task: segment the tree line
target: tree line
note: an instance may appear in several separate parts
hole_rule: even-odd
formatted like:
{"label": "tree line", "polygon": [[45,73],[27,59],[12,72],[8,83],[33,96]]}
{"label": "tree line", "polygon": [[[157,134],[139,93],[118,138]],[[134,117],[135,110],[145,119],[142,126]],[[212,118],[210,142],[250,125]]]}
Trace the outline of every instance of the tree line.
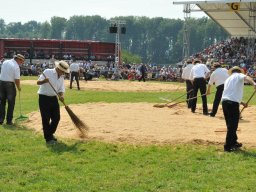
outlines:
{"label": "tree line", "polygon": [[[183,31],[185,21],[180,19],[171,19],[159,17],[153,18],[132,16],[122,17],[116,17],[109,20],[97,15],[93,16],[73,16],[68,19],[56,16],[52,17],[50,21],[40,22],[34,21],[30,21],[23,24],[20,22],[13,22],[6,24],[4,20],[0,18],[0,38],[31,38],[54,39],[81,40],[91,40],[107,42],[115,42],[115,34],[109,33],[109,29],[111,20],[120,20],[125,21],[126,33],[120,35],[121,48],[127,53],[139,56],[143,62],[147,63],[168,64],[176,63],[182,60],[183,41],[184,29]],[[196,53],[217,42],[228,38],[228,34],[212,20],[206,17],[200,18],[189,18],[186,22],[187,29],[189,33],[190,51],[191,54]]]}

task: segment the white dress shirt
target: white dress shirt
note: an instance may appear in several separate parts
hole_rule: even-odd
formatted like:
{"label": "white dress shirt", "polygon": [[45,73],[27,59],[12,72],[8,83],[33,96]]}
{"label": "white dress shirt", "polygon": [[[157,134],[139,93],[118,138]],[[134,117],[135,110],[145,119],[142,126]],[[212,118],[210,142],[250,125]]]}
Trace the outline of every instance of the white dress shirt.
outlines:
{"label": "white dress shirt", "polygon": [[13,59],[9,60],[7,60],[3,62],[1,69],[0,80],[2,81],[15,82],[15,79],[20,79],[20,69],[18,63]]}
{"label": "white dress shirt", "polygon": [[79,72],[79,64],[77,63],[72,63],[70,66],[70,72]]}
{"label": "white dress shirt", "polygon": [[187,80],[192,80],[194,79],[190,79],[190,74],[192,69],[194,65],[193,64],[189,64],[183,69],[182,74],[182,79]]}
{"label": "white dress shirt", "polygon": [[195,64],[191,70],[190,77],[190,79],[201,78],[205,78],[207,73],[211,72],[210,71],[205,64],[200,63],[196,63],[198,64]]}
{"label": "white dress shirt", "polygon": [[225,100],[229,100],[240,103],[242,100],[243,94],[244,80],[246,76],[247,75],[245,75],[241,73],[233,73],[232,75],[227,78],[224,84],[224,88],[222,97],[222,101]]}
{"label": "white dress shirt", "polygon": [[229,77],[228,70],[225,68],[218,68],[211,74],[210,79],[208,83],[209,85],[213,85],[214,82],[216,87],[220,85],[224,84],[225,80]]}
{"label": "white dress shirt", "polygon": [[[59,79],[58,76],[56,69],[55,68],[53,69],[47,69],[43,72],[45,75],[49,80],[49,81],[57,92],[58,93],[62,92],[63,93],[65,92],[64,79],[63,75],[62,77],[61,75]],[[45,83],[41,85],[37,93],[41,95],[52,96],[56,96],[56,94],[52,88],[49,83]],[[46,78],[41,74],[38,80],[42,81],[43,80]]]}

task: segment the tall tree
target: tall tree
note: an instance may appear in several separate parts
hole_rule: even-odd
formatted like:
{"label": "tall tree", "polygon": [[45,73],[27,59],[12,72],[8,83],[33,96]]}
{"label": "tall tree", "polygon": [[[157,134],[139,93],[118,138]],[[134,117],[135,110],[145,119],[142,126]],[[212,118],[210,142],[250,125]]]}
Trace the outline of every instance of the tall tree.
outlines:
{"label": "tall tree", "polygon": [[2,19],[0,19],[0,37],[5,37],[6,25],[4,20]]}
{"label": "tall tree", "polygon": [[21,22],[12,22],[8,24],[6,28],[7,33],[9,36],[10,37],[21,37],[22,31],[23,33],[23,28]]}
{"label": "tall tree", "polygon": [[63,39],[63,33],[65,32],[66,22],[67,20],[65,18],[61,17],[56,17],[56,16],[51,18],[51,38],[54,39]]}
{"label": "tall tree", "polygon": [[49,39],[51,35],[51,27],[50,23],[46,21],[47,22],[42,23],[40,27],[40,38]]}
{"label": "tall tree", "polygon": [[23,28],[24,34],[26,38],[39,38],[40,36],[40,27],[41,27],[40,23],[38,23],[35,21],[30,21],[28,22],[23,24]]}
{"label": "tall tree", "polygon": [[[183,40],[183,33],[184,21],[179,19],[171,19],[159,17],[155,18],[129,16],[127,17],[115,17],[108,20],[97,15],[91,16],[73,16],[68,20],[61,17],[52,17],[50,22],[38,23],[35,21],[29,21],[23,25],[19,22],[13,22],[6,25],[2,19],[0,19],[0,37],[41,38],[63,39],[86,40],[90,40],[111,42],[115,42],[116,34],[110,34],[108,29],[112,20],[118,20],[125,21],[126,34],[119,34],[122,50],[126,50],[130,53],[140,56],[143,62],[164,63],[176,63],[182,60]],[[215,42],[228,38],[228,34],[213,21],[210,18],[204,17],[199,19],[191,18],[188,21],[188,26],[190,46],[190,55],[194,54],[204,49]]]}

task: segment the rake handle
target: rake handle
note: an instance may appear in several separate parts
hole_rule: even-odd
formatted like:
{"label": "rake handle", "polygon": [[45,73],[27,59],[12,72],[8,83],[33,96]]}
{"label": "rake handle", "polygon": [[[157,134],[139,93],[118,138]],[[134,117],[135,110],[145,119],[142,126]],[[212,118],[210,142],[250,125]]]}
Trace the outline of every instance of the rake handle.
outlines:
{"label": "rake handle", "polygon": [[[49,80],[48,82],[49,84],[56,94],[57,94],[58,98],[60,98],[60,95],[59,94],[53,86]],[[64,101],[59,100],[63,103],[63,104],[66,108],[67,106]],[[47,78],[45,74],[43,72],[42,75],[46,78]]]}
{"label": "rake handle", "polygon": [[21,103],[20,94],[20,90],[19,93],[19,103],[20,115],[21,117]]}
{"label": "rake handle", "polygon": [[[256,90],[254,90],[253,94],[252,94],[246,103],[248,106],[248,104],[255,94],[256,92]],[[245,107],[244,105],[240,112],[240,116],[241,114],[245,108]]]}
{"label": "rake handle", "polygon": [[178,104],[188,101],[195,99],[200,97],[205,96],[208,94],[206,93],[204,94],[190,98],[182,101],[180,101],[168,106],[168,107],[172,107],[177,105]]}
{"label": "rake handle", "polygon": [[187,94],[192,92],[194,90],[192,89],[187,92],[183,94],[177,98],[175,98],[175,99],[171,101],[166,103],[165,106],[169,105],[168,104],[173,102],[179,99]]}

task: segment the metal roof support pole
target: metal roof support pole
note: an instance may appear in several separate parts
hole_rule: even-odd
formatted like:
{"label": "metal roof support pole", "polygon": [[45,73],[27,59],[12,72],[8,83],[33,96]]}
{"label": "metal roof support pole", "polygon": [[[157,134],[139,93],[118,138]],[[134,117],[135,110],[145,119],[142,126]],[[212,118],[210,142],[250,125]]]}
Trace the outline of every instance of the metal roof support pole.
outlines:
{"label": "metal roof support pole", "polygon": [[118,26],[117,29],[115,44],[115,65],[116,67],[119,66],[120,56],[120,35],[119,24],[116,25]]}
{"label": "metal roof support pole", "polygon": [[[247,57],[249,57],[251,62],[252,60],[253,62],[255,50],[255,34],[254,30],[255,32],[256,20],[255,22],[256,14],[256,7],[255,3],[250,3],[249,18],[249,25],[252,27],[248,29],[248,40]],[[254,29],[251,29],[252,28]]]}
{"label": "metal roof support pole", "polygon": [[191,9],[190,8],[190,4],[184,4],[183,13],[184,11],[184,16],[185,22],[184,20],[183,35],[183,52],[182,54],[183,60],[189,59],[188,58],[190,54],[190,43],[189,36],[188,25],[188,21],[190,18]]}

